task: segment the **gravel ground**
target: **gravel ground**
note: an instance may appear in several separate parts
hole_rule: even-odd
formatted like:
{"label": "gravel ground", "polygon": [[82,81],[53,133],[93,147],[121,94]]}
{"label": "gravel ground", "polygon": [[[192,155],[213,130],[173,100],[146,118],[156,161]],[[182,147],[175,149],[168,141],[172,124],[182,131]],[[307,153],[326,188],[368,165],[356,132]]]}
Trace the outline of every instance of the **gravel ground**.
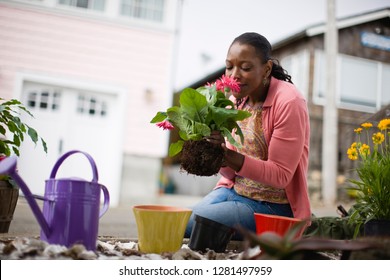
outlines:
{"label": "gravel ground", "polygon": [[[0,239],[0,259],[5,260],[18,260],[22,259],[26,260],[35,259],[48,260],[52,259],[61,260],[125,260],[129,259],[132,260],[216,260],[233,260],[242,259],[244,255],[243,250],[233,249],[237,245],[233,242],[230,247],[223,253],[217,253],[211,250],[204,253],[200,252],[196,252],[189,249],[185,241],[181,249],[173,253],[153,254],[145,254],[139,251],[136,240],[130,240],[113,238],[109,239],[99,239],[97,243],[97,251],[86,250],[83,245],[75,245],[70,248],[66,248],[65,246],[49,244],[34,237],[32,238],[24,237],[14,239],[10,238],[4,238]],[[259,249],[252,249],[251,254],[259,253]],[[246,254],[250,253],[247,250]]]}

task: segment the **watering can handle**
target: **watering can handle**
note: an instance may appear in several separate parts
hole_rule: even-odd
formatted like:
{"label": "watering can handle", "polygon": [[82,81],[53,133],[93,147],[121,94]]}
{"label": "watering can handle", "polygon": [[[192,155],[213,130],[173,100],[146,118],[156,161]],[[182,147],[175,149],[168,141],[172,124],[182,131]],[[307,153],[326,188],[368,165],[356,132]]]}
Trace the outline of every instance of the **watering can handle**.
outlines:
{"label": "watering can handle", "polygon": [[100,209],[99,218],[100,218],[106,213],[109,207],[110,198],[108,190],[104,185],[100,185],[102,192],[103,190],[104,199],[103,206],[101,210]]}
{"label": "watering can handle", "polygon": [[82,151],[76,150],[72,150],[62,155],[57,161],[54,166],[50,175],[50,179],[54,179],[59,168],[63,161],[71,155],[76,153],[80,153],[86,156],[88,159],[90,163],[92,168],[93,176],[92,182],[98,183],[98,173],[96,165],[92,157],[87,153]]}

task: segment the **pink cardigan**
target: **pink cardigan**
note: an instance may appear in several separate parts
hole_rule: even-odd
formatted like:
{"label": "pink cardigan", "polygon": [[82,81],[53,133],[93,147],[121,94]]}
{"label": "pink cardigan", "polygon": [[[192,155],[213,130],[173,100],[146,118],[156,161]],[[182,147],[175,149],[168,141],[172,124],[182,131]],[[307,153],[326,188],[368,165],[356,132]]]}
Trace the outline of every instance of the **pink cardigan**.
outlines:
{"label": "pink cardigan", "polygon": [[[268,161],[260,160],[245,156],[244,162],[240,171],[236,173],[233,169],[226,167],[220,169],[220,173],[223,177],[217,182],[217,187],[221,186],[231,188],[234,186],[234,181],[236,174],[275,187],[285,189],[287,197],[293,212],[295,218],[304,219],[310,219],[311,213],[307,182],[308,158],[309,148],[310,126],[308,112],[306,102],[293,84],[283,81],[277,79],[272,77],[267,97],[264,103],[262,115],[263,121],[263,127],[265,140],[268,145]],[[227,142],[227,146],[231,149],[235,148]]]}

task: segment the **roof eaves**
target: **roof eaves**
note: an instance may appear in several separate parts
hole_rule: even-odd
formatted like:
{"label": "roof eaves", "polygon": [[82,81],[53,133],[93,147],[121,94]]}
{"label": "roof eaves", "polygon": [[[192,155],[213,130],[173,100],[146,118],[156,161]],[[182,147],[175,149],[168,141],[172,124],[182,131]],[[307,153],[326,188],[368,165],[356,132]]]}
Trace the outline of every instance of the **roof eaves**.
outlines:
{"label": "roof eaves", "polygon": [[[390,17],[390,7],[382,9],[348,17],[337,20],[336,24],[338,29],[341,29],[360,24],[388,17]],[[274,50],[275,50],[298,40],[307,37],[312,37],[320,34],[324,34],[326,30],[326,23],[319,23],[305,29],[277,42],[272,45]]]}
{"label": "roof eaves", "polygon": [[[336,25],[338,29],[341,29],[357,25],[364,23],[369,22],[388,17],[390,17],[390,8],[385,8],[387,9],[384,9],[355,16],[353,16],[338,20],[337,21]],[[325,33],[326,28],[326,24],[320,24],[306,29],[307,36],[311,37],[314,36]]]}
{"label": "roof eaves", "polygon": [[303,38],[307,37],[307,33],[306,30],[304,30],[287,37],[277,42],[272,44],[272,50],[274,51],[285,46]]}

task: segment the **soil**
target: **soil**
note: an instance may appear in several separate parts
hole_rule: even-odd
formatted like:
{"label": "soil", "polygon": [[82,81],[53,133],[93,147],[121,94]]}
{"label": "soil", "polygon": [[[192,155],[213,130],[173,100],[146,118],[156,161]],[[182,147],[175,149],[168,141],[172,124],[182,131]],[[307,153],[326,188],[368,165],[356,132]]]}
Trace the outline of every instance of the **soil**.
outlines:
{"label": "soil", "polygon": [[210,176],[214,175],[218,173],[223,161],[224,155],[224,151],[221,146],[213,144],[203,139],[198,141],[189,140],[184,142],[183,148],[181,154],[181,169],[187,171],[188,173],[200,176]]}

